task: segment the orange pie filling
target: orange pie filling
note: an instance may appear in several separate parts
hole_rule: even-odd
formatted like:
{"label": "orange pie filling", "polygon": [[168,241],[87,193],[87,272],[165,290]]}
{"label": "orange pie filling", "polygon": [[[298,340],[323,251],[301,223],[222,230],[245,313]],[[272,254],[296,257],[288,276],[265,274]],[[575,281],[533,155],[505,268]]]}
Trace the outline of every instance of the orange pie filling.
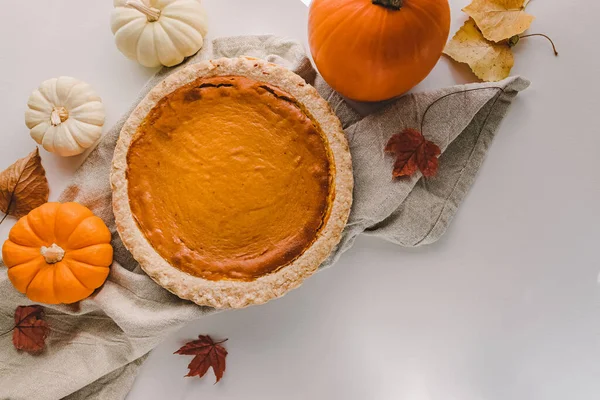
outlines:
{"label": "orange pie filling", "polygon": [[334,168],[326,138],[318,124],[296,100],[276,87],[244,77],[231,76],[200,79],[175,91],[161,100],[141,125],[129,148],[127,176],[130,206],[138,226],[154,249],[174,267],[192,275],[212,280],[253,280],[282,268],[301,256],[316,240],[329,215],[334,193]]}

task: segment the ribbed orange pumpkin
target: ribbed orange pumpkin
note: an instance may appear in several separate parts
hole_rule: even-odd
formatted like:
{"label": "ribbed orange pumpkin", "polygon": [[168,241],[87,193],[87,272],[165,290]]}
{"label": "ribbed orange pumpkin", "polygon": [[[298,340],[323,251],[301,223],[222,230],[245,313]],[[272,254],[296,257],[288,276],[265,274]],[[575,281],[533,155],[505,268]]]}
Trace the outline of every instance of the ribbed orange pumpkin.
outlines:
{"label": "ribbed orange pumpkin", "polygon": [[77,203],[46,203],[19,220],[9,233],[9,238],[4,244],[2,250],[3,261],[9,269],[8,276],[15,288],[33,301],[47,304],[74,303],[87,297],[106,281],[113,258],[113,249],[110,243],[111,234],[104,222],[87,208]]}
{"label": "ribbed orange pumpkin", "polygon": [[309,23],[309,42],[313,58],[319,71],[327,82],[337,91],[348,98],[359,101],[381,101],[401,95],[422,81],[431,71],[439,59],[447,41],[450,27],[450,8],[447,0],[313,0],[310,10]]}

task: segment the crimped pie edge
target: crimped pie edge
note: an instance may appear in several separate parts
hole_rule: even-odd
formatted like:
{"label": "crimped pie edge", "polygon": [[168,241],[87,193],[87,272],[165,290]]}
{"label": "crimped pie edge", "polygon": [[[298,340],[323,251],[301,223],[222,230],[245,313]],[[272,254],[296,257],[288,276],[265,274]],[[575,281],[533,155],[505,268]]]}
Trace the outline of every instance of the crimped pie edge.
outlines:
{"label": "crimped pie edge", "polygon": [[[113,208],[117,229],[124,244],[146,273],[160,285],[181,298],[192,301],[199,305],[220,308],[242,308],[250,305],[261,304],[278,297],[299,286],[304,280],[315,272],[331,253],[339,242],[351,209],[353,185],[352,163],[348,143],[339,120],[328,104],[311,85],[307,84],[302,78],[286,68],[258,59],[248,57],[230,58],[205,61],[190,65],[172,74],[150,91],[132,113],[122,128],[114,153],[111,174],[111,183],[113,194]],[[281,269],[252,281],[241,281],[229,280],[213,281],[190,275],[173,267],[155,251],[138,227],[130,208],[126,175],[128,150],[132,139],[148,114],[162,98],[179,88],[201,77],[227,76],[229,75],[242,76],[273,85],[292,95],[319,123],[328,140],[335,164],[335,195],[329,219],[316,240],[300,257]]]}

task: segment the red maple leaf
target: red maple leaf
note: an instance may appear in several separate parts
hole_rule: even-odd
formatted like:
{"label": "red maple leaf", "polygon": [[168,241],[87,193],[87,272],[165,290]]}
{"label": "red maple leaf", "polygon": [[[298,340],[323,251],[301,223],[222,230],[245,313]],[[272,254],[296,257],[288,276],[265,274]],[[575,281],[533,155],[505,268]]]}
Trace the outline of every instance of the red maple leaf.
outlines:
{"label": "red maple leaf", "polygon": [[43,351],[45,347],[45,340],[50,330],[48,324],[44,319],[44,312],[41,306],[36,305],[34,306],[20,306],[16,308],[14,317],[15,319],[15,326],[13,330],[13,343],[16,349],[25,351],[34,354]]}
{"label": "red maple leaf", "polygon": [[227,339],[215,343],[210,336],[200,335],[198,340],[190,341],[173,354],[188,355],[194,355],[194,357],[188,366],[189,372],[185,377],[190,377],[197,376],[201,378],[205,375],[209,368],[212,367],[216,378],[216,384],[221,379],[226,368],[226,364],[225,359],[228,353],[220,344],[224,343]]}
{"label": "red maple leaf", "polygon": [[419,169],[425,177],[429,177],[434,176],[437,172],[439,164],[438,156],[441,154],[440,148],[434,143],[425,139],[421,133],[415,129],[407,128],[401,132],[393,135],[388,142],[385,148],[385,152],[394,155],[396,159],[394,164],[393,177],[398,178],[405,176],[411,176]]}

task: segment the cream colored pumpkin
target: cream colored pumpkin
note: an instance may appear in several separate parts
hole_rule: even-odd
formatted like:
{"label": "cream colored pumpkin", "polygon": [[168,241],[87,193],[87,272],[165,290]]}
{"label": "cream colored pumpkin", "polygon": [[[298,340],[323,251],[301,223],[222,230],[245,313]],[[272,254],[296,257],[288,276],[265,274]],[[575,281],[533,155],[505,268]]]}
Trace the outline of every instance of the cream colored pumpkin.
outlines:
{"label": "cream colored pumpkin", "polygon": [[105,110],[101,99],[89,84],[71,77],[61,77],[48,80],[42,83],[39,88],[32,93],[28,101],[28,108],[25,114],[25,121],[33,139],[47,151],[56,153],[61,156],[72,156],[80,154],[97,142],[101,136],[105,118]]}
{"label": "cream colored pumpkin", "polygon": [[185,58],[194,54],[202,48],[207,30],[206,15],[199,0],[114,0],[114,8],[111,19],[111,25],[118,49],[126,56],[147,67],[156,67],[162,65],[170,67],[181,63]]}

